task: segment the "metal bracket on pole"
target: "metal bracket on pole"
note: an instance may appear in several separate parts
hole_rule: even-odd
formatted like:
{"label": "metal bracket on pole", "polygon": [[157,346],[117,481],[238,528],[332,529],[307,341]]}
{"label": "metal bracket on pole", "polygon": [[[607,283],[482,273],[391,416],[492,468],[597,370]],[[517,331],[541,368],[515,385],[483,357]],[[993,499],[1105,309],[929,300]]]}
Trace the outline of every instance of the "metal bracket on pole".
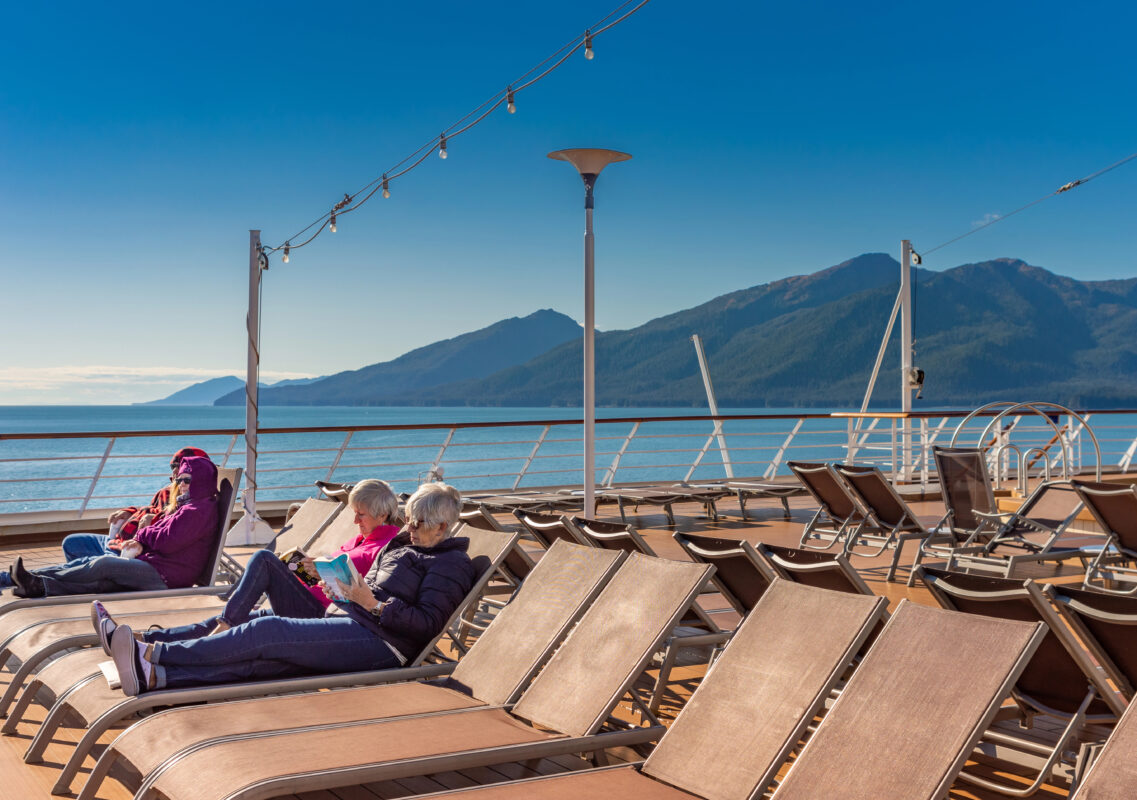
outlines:
{"label": "metal bracket on pole", "polygon": [[[701,338],[698,334],[694,334],[691,338],[695,348],[711,414],[715,416],[719,414],[717,403]],[[725,474],[728,479],[734,479],[733,469],[726,443],[721,420],[714,420],[714,434],[717,440],[724,468]]]}

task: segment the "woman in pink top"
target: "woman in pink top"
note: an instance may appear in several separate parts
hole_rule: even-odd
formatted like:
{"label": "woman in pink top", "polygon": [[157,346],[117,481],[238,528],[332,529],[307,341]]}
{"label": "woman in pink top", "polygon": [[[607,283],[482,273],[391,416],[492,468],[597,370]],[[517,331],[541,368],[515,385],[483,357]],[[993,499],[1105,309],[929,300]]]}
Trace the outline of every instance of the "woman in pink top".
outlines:
{"label": "woman in pink top", "polygon": [[[240,580],[227,597],[225,608],[220,615],[203,622],[164,631],[173,640],[195,638],[224,631],[263,616],[273,615],[292,618],[311,619],[323,617],[330,602],[319,586],[309,587],[274,553],[263,550],[254,554]],[[369,479],[356,484],[348,497],[360,533],[340,548],[340,552],[346,552],[361,575],[366,575],[380,550],[399,533],[399,527],[387,523],[397,516],[399,502],[388,484],[379,480]],[[95,602],[99,633],[106,648],[114,625],[100,604]],[[252,610],[262,595],[267,595],[271,609]],[[317,574],[310,558],[303,562],[309,574]]]}

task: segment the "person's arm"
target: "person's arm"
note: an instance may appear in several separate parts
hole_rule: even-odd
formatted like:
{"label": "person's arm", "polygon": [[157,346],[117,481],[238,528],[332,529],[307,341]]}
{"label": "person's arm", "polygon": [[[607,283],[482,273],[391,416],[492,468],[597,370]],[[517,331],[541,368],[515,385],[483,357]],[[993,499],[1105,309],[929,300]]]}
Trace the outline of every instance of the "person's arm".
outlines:
{"label": "person's arm", "polygon": [[395,633],[413,637],[421,636],[425,632],[437,633],[451,616],[468,592],[474,581],[473,567],[469,559],[452,559],[438,560],[423,578],[417,595],[411,603],[394,595],[385,604],[378,617],[380,624]]}
{"label": "person's arm", "polygon": [[160,517],[150,525],[137,531],[133,539],[143,545],[145,551],[151,551],[166,555],[175,554],[204,536],[209,534],[215,521],[215,513],[209,513],[208,509],[193,505],[184,505],[171,514]]}

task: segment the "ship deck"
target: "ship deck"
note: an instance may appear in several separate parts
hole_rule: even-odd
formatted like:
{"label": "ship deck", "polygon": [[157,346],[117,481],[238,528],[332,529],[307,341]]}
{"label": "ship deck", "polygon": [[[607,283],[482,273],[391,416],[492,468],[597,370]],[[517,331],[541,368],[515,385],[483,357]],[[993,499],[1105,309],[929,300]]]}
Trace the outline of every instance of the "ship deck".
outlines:
{"label": "ship deck", "polygon": [[[698,504],[675,504],[676,525],[671,526],[660,509],[646,506],[628,514],[628,520],[661,556],[678,559],[686,558],[670,534],[678,530],[784,545],[797,546],[802,528],[815,510],[808,498],[791,498],[792,519],[785,520],[778,500],[748,501],[748,520],[741,519],[736,500],[728,498],[719,502],[720,519],[711,521]],[[403,796],[587,767],[587,762],[570,757],[500,767],[467,770],[417,779],[393,781],[334,791],[309,792],[292,796],[308,800],[370,800]],[[24,764],[22,754],[46,711],[37,707],[13,736],[0,737],[0,798],[46,798],[70,750],[66,745],[78,739],[78,730],[63,727],[47,750],[42,764]],[[907,545],[896,582],[886,582],[885,575],[891,553],[875,558],[855,557],[852,562],[873,591],[888,598],[892,609],[903,599],[934,606],[931,596],[922,586],[908,588],[904,582],[917,546]],[[679,680],[666,695],[660,711],[665,724],[672,719],[703,675],[704,666],[680,664],[672,675]],[[1044,581],[1068,582],[1079,578],[1072,566],[1056,570],[1050,564],[1026,567],[1022,574]],[[18,548],[29,565],[51,563],[58,558],[58,544],[46,544],[30,547],[26,544]],[[918,500],[909,504],[925,524],[932,525],[943,515],[943,505],[937,500]],[[958,782],[951,791],[950,798],[981,800],[1002,796]],[[132,794],[114,778],[106,781],[97,796],[105,800],[129,798]],[[1066,797],[1068,792],[1060,786],[1046,785],[1037,796],[1041,798]],[[619,520],[615,506],[603,505],[598,517]],[[1011,777],[1007,764],[989,766],[1005,778]],[[15,547],[0,548],[0,564],[6,563]],[[80,787],[93,762],[89,759],[75,786]],[[708,608],[719,608],[711,595],[703,601]],[[8,682],[11,673],[0,673],[0,684]],[[645,674],[644,682],[654,679],[654,669]],[[631,715],[630,705],[624,705],[619,713]],[[103,737],[106,742],[118,734],[116,729]],[[500,515],[501,522],[513,522],[512,518]]]}

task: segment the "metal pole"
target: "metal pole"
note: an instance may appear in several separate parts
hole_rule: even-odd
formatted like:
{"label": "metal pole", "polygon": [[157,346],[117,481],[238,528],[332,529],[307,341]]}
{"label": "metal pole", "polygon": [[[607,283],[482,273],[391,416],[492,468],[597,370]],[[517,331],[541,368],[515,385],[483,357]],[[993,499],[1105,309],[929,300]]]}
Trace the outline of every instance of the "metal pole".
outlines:
{"label": "metal pole", "polygon": [[262,264],[259,230],[250,230],[249,269],[249,292],[247,318],[248,345],[246,387],[246,413],[245,442],[246,446],[245,487],[243,495],[244,543],[251,544],[264,537],[264,532],[259,532],[257,528],[268,526],[256,515],[258,398],[260,329],[259,315],[261,280],[262,269],[267,268],[267,260]]}
{"label": "metal pole", "polygon": [[585,308],[584,313],[584,387],[583,391],[584,421],[583,484],[584,494],[584,514],[591,516],[595,510],[594,490],[595,468],[595,377],[594,348],[594,277],[593,190],[597,175],[593,173],[584,173],[583,177],[586,188],[585,205],[586,215],[584,281]]}
{"label": "metal pole", "polygon": [[[909,240],[902,240],[901,279],[900,295],[901,299],[901,409],[906,415],[912,411],[912,403],[910,383],[910,375],[912,368],[912,319],[911,296],[911,258],[912,248]],[[911,421],[904,416],[902,428],[902,467],[899,473],[902,477],[908,477],[911,459]]]}
{"label": "metal pole", "polygon": [[[717,416],[719,412],[701,338],[697,333],[691,337],[696,350],[697,357],[708,401],[708,405],[712,415]],[[734,478],[733,469],[726,444],[721,420],[714,420],[714,432],[717,439],[726,477],[730,480]]]}

